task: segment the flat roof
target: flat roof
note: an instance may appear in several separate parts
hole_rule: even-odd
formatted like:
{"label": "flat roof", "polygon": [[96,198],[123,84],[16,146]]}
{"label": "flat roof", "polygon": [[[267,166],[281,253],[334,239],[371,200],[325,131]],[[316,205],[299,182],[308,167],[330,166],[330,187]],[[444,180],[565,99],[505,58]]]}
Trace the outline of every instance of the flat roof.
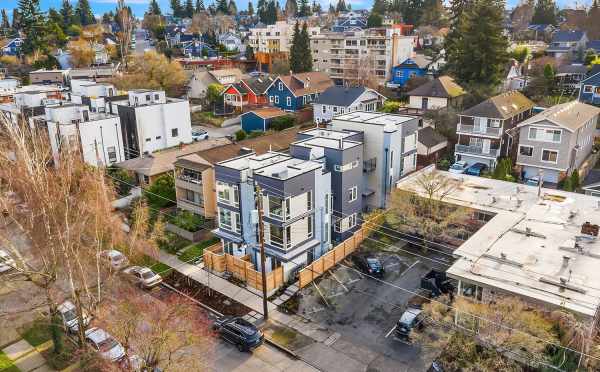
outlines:
{"label": "flat roof", "polygon": [[[600,265],[600,240],[581,233],[582,225],[587,222],[594,224],[600,223],[600,199],[593,196],[551,189],[542,188],[538,198],[538,187],[485,178],[438,171],[445,176],[458,181],[458,187],[444,201],[493,213],[494,217],[458,248],[453,253],[459,258],[447,271],[448,275],[457,279],[521,296],[535,302],[555,305],[592,318],[600,302],[600,277],[597,272]],[[424,172],[433,171],[432,165],[398,181],[397,188],[418,193],[417,178]]]}
{"label": "flat roof", "polygon": [[289,159],[255,170],[254,174],[282,180],[286,180],[308,172],[323,168],[323,163],[295,158],[289,158]]}
{"label": "flat roof", "polygon": [[343,149],[343,150],[355,147],[361,145],[362,143],[354,141],[348,140],[330,138],[318,137],[311,138],[295,142],[293,145],[301,146],[306,147],[319,147],[335,149]]}
{"label": "flat roof", "polygon": [[338,120],[354,122],[358,122],[368,124],[382,125],[384,126],[389,124],[396,125],[415,119],[415,117],[411,116],[402,115],[385,113],[373,112],[356,111],[354,112],[345,114],[333,117],[333,120]]}
{"label": "flat roof", "polygon": [[347,138],[355,135],[361,132],[345,131],[341,131],[326,129],[317,128],[313,128],[305,131],[300,132],[299,134],[308,135],[313,137],[317,137],[330,138],[338,140],[343,138]]}
{"label": "flat roof", "polygon": [[263,154],[258,155],[252,152],[251,153],[234,158],[217,163],[218,165],[229,168],[238,170],[255,169],[261,168],[272,164],[290,159],[292,157],[286,154],[284,154],[270,151]]}

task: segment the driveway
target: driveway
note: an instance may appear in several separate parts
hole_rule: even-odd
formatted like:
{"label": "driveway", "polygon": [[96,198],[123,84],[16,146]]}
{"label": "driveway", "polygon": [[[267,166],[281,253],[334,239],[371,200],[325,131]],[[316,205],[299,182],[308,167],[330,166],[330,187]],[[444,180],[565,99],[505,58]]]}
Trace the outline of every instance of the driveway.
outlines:
{"label": "driveway", "polygon": [[234,135],[237,131],[241,129],[241,125],[234,125],[226,127],[217,127],[201,125],[194,125],[191,129],[200,129],[205,130],[208,134],[210,138],[219,138]]}

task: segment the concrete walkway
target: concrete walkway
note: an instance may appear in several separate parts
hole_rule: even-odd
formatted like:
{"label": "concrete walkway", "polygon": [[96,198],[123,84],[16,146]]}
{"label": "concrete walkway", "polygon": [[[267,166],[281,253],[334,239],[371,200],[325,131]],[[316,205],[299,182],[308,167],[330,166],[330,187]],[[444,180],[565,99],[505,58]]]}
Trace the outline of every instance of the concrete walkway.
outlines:
{"label": "concrete walkway", "polygon": [[40,347],[36,348],[31,345],[25,340],[21,340],[6,347],[2,351],[7,357],[12,360],[18,369],[23,372],[28,372],[33,371],[38,372],[55,371],[47,365],[45,360],[41,353],[44,349],[42,344]]}

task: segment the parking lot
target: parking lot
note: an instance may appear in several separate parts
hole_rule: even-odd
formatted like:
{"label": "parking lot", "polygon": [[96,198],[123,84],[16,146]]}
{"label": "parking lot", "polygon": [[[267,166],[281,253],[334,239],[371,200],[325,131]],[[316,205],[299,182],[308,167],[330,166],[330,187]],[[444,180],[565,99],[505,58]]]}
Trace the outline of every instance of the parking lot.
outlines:
{"label": "parking lot", "polygon": [[325,274],[312,285],[303,288],[299,309],[300,314],[323,325],[339,334],[339,338],[331,346],[342,352],[351,352],[355,357],[368,365],[369,369],[375,371],[426,370],[430,360],[421,360],[418,346],[394,340],[394,328],[411,299],[420,287],[420,278],[434,268],[440,268],[439,264],[434,265],[432,261],[401,252],[396,253],[379,251],[374,253],[385,266],[385,276],[380,280],[366,275],[356,269],[349,259],[343,261],[331,271]]}

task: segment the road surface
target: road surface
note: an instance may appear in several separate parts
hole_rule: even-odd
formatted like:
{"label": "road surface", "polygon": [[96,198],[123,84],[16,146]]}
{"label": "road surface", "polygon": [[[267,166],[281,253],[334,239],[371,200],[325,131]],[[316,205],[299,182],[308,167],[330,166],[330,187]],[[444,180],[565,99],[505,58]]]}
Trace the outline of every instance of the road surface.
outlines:
{"label": "road surface", "polygon": [[143,29],[136,29],[135,35],[136,43],[135,53],[138,54],[143,54],[147,49],[150,50],[154,50],[154,47],[150,45],[149,41],[145,39],[146,31]]}

